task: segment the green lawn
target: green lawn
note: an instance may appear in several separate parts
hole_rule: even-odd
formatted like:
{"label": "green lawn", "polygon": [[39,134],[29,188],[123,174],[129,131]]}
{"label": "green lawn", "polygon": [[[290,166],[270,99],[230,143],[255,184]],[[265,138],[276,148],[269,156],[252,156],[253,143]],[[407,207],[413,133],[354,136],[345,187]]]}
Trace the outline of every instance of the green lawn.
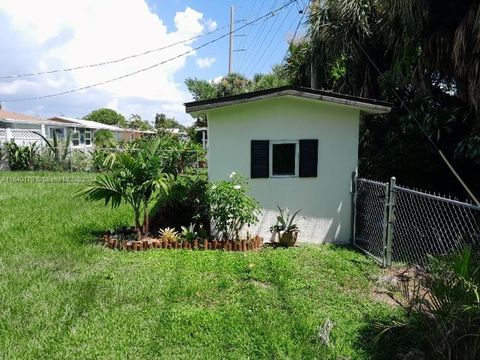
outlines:
{"label": "green lawn", "polygon": [[[113,251],[95,244],[104,229],[132,221],[126,207],[111,211],[98,203],[88,203],[72,195],[83,185],[75,184],[19,184],[2,181],[0,185],[0,357],[7,359],[150,359],[309,359],[338,358],[367,359],[375,356],[371,333],[373,320],[395,316],[396,310],[373,300],[368,277],[381,271],[372,261],[353,251],[332,246],[306,247],[284,250],[265,250],[255,253],[244,253],[160,250],[132,253]],[[331,345],[327,347],[319,340],[318,330],[328,318],[332,321]],[[14,173],[0,173],[0,182]]]}

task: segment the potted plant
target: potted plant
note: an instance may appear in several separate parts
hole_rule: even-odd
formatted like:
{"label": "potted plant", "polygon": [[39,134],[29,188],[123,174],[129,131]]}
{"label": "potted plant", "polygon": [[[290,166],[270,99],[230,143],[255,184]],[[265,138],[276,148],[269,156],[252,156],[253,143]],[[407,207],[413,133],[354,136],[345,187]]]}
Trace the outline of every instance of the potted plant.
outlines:
{"label": "potted plant", "polygon": [[297,237],[299,230],[297,224],[293,223],[296,216],[301,210],[301,209],[292,214],[290,212],[288,208],[282,209],[277,205],[277,207],[279,210],[280,214],[277,218],[277,223],[270,227],[270,232],[278,234],[279,243],[284,246],[288,247],[292,246],[296,243]]}

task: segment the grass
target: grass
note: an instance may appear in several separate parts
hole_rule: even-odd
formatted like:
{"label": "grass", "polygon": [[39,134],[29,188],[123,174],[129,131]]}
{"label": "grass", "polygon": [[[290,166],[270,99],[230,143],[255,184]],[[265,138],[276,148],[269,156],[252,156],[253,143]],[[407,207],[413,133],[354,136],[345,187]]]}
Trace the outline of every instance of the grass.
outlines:
{"label": "grass", "polygon": [[[99,203],[88,203],[72,195],[83,186],[79,184],[6,183],[4,178],[15,174],[0,172],[0,357],[7,359],[84,359],[111,358],[146,359],[307,359],[340,358],[363,359],[372,358],[371,319],[385,319],[396,315],[396,310],[373,300],[368,278],[380,271],[374,263],[360,254],[345,248],[330,246],[309,246],[292,249],[243,253],[159,250],[133,253],[114,251],[95,245],[99,235],[107,228],[131,222],[131,216],[126,206],[113,211]],[[318,331],[328,318],[333,322],[331,345],[327,347],[319,339]]]}

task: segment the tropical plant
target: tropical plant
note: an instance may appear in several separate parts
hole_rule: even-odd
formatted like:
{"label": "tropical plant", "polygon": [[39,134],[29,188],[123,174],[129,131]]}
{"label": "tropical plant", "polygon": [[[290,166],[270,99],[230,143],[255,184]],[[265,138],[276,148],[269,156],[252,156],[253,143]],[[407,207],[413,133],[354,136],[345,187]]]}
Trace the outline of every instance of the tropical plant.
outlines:
{"label": "tropical plant", "polygon": [[299,231],[298,225],[294,222],[295,218],[301,209],[292,214],[288,208],[283,209],[276,205],[279,210],[280,214],[277,218],[277,223],[270,227],[270,231],[278,235],[279,242],[287,246],[291,246],[295,243],[296,239],[296,235]]}
{"label": "tropical plant", "polygon": [[[400,339],[406,336],[411,338],[407,343],[410,348],[394,349],[400,353],[416,353],[418,358],[429,359],[461,359],[472,360],[477,359],[480,352],[480,252],[467,248],[453,256],[438,258],[431,257],[426,273],[421,269],[415,271],[413,276],[404,280],[402,286],[408,300],[405,306],[407,310],[407,316],[405,320],[386,325],[380,325],[378,329],[379,333],[377,340],[389,342],[391,338]],[[415,284],[423,285],[420,291]]]}
{"label": "tropical plant", "polygon": [[180,234],[172,228],[166,227],[168,228],[161,229],[159,230],[160,238],[162,241],[166,241],[169,243],[177,242],[179,240],[180,236]]}
{"label": "tropical plant", "polygon": [[191,243],[196,239],[198,235],[196,231],[195,230],[195,224],[191,223],[188,227],[184,226],[181,226],[181,237],[186,241],[190,243]]}
{"label": "tropical plant", "polygon": [[152,228],[159,228],[167,226],[171,226],[177,228],[193,223],[198,228],[203,225],[207,231],[210,223],[208,214],[209,208],[207,194],[208,181],[204,178],[195,176],[179,176],[171,185],[168,193],[157,202],[152,212]]}
{"label": "tropical plant", "polygon": [[378,98],[395,103],[391,115],[371,116],[361,122],[359,171],[370,178],[387,179],[394,173],[402,173],[406,185],[422,187],[426,185],[433,190],[452,193],[460,190],[460,186],[452,181],[451,175],[416,123],[421,124],[427,135],[443,152],[475,192],[480,192],[478,177],[480,158],[478,149],[480,89],[479,58],[476,54],[479,44],[478,18],[480,3],[475,0],[456,2],[445,0],[400,1],[390,0],[313,0],[309,9],[306,36],[290,46],[283,69],[286,76],[293,84],[307,86],[313,84],[320,89],[327,89],[353,95]]}
{"label": "tropical plant", "polygon": [[247,193],[247,182],[245,178],[233,172],[228,181],[221,181],[213,183],[208,190],[208,198],[210,206],[210,216],[216,232],[225,239],[232,240],[230,239],[240,240],[240,230],[245,226],[250,226],[254,224],[258,221],[258,215],[260,212],[259,204],[251,197]]}
{"label": "tropical plant", "polygon": [[30,170],[34,170],[36,162],[38,155],[39,146],[35,142],[23,147],[18,145],[12,140],[11,142],[7,142],[4,146],[8,159],[10,170],[17,171]]}
{"label": "tropical plant", "polygon": [[[152,200],[167,193],[172,179],[170,174],[163,172],[162,164],[157,154],[160,146],[160,141],[156,139],[144,143],[137,151],[131,151],[115,152],[109,155],[108,159],[109,173],[100,174],[83,190],[78,194],[86,196],[88,200],[95,201],[104,200],[106,205],[111,204],[112,208],[118,207],[122,202],[126,202],[132,207],[134,216],[135,228],[139,237],[149,232],[149,205]],[[140,219],[143,212],[143,226]]]}
{"label": "tropical plant", "polygon": [[117,142],[114,135],[111,131],[105,129],[101,129],[94,132],[94,143],[96,148],[100,147],[101,148],[115,148],[117,144]]}
{"label": "tropical plant", "polygon": [[70,153],[71,136],[72,132],[70,131],[67,132],[67,136],[64,142],[63,142],[58,139],[57,132],[53,130],[52,143],[43,134],[34,131],[34,133],[41,137],[44,141],[51,152],[53,156],[54,161],[60,164],[65,164]]}

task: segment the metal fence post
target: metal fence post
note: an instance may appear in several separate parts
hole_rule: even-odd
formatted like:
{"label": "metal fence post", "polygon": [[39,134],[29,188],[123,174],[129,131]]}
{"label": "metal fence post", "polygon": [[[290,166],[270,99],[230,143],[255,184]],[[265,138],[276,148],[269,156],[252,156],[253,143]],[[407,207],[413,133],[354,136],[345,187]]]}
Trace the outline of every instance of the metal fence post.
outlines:
{"label": "metal fence post", "polygon": [[351,243],[352,247],[355,243],[356,229],[356,211],[357,203],[356,205],[357,199],[357,172],[353,170],[352,174],[351,185],[352,206],[351,217],[352,217],[351,222]]}
{"label": "metal fence post", "polygon": [[388,189],[388,205],[387,214],[386,243],[385,262],[385,266],[391,266],[392,262],[392,258],[393,236],[394,236],[393,229],[395,218],[394,210],[395,204],[395,189],[396,179],[395,177],[391,177]]}

